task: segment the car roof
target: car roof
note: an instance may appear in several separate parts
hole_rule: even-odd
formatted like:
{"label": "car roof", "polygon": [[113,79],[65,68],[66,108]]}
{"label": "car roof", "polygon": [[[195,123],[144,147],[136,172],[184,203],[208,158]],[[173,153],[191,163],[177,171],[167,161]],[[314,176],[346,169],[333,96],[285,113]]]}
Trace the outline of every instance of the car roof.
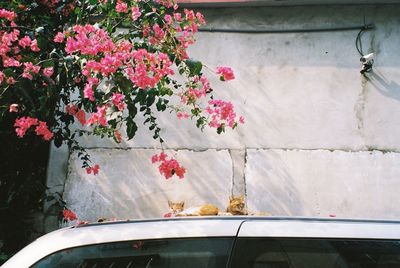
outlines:
{"label": "car roof", "polygon": [[253,237],[330,238],[373,239],[400,239],[400,221],[392,220],[374,220],[352,219],[322,218],[287,217],[270,217],[236,216],[225,217],[218,216],[214,217],[181,217],[141,220],[108,222],[82,225],[64,228],[53,232],[41,237],[23,249],[1,267],[28,267],[49,254],[63,249],[86,245],[135,240],[174,238],[203,237]]}

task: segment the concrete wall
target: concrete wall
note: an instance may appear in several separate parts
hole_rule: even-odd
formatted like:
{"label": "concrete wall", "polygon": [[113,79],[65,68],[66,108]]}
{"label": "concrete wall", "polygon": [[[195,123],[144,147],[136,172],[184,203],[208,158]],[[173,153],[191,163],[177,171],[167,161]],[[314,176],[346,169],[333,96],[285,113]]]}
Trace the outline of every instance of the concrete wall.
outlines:
{"label": "concrete wall", "polygon": [[246,194],[249,209],[255,211],[268,211],[276,215],[327,216],[332,213],[339,217],[367,217],[396,218],[400,216],[400,209],[396,206],[397,194],[400,184],[400,116],[400,50],[399,5],[381,6],[330,6],[227,8],[203,10],[209,27],[265,29],[277,30],[329,28],[360,26],[365,23],[374,23],[375,29],[364,33],[361,38],[364,53],[374,52],[376,56],[373,71],[365,76],[360,74],[361,63],[354,43],[359,30],[345,31],[261,34],[225,33],[199,33],[197,43],[191,50],[192,57],[200,59],[212,69],[223,64],[235,70],[236,80],[222,83],[208,71],[217,98],[230,99],[236,104],[237,112],[246,118],[246,125],[219,136],[212,130],[199,131],[191,121],[180,121],[170,114],[160,115],[160,124],[163,128],[162,135],[166,141],[165,148],[177,157],[188,170],[186,178],[165,180],[150,162],[150,156],[160,150],[160,144],[154,141],[145,127],[140,130],[134,140],[121,144],[92,138],[81,140],[101,169],[99,176],[85,175],[76,156],[54,150],[54,160],[59,153],[64,160],[51,161],[50,168],[58,171],[49,176],[49,183],[66,175],[64,197],[68,204],[82,219],[95,220],[100,217],[130,218],[157,217],[168,211],[167,200],[185,200],[188,207],[210,202],[224,209],[231,194]]}

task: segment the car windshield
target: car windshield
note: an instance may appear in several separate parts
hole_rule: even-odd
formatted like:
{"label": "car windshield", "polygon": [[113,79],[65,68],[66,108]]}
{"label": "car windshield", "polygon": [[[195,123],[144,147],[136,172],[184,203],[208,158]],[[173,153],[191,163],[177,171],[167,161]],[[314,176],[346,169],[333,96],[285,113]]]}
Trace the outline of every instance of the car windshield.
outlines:
{"label": "car windshield", "polygon": [[120,268],[134,268],[183,267],[199,268],[208,267],[213,268],[226,267],[228,257],[232,249],[233,238],[192,238],[188,239],[171,239],[153,240],[133,241],[101,244],[85,246],[62,250],[46,257],[31,267],[38,268],[68,268],[72,267],[87,268],[92,267],[101,268],[105,267]]}
{"label": "car windshield", "polygon": [[366,240],[332,239],[286,239],[282,238],[278,239],[264,238],[239,238],[235,246],[232,263],[231,267],[236,268],[337,268],[383,268],[400,267],[400,241]]}

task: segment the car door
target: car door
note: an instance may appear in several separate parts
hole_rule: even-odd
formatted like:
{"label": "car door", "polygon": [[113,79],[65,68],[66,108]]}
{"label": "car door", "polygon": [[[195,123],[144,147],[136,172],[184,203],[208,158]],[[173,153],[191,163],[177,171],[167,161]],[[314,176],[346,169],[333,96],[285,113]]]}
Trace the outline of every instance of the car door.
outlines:
{"label": "car door", "polygon": [[178,268],[183,267],[206,268],[221,268],[226,267],[241,220],[232,217],[228,219],[218,218],[184,218],[100,224],[81,226],[57,231],[40,238],[7,261],[2,268],[25,268],[30,267],[37,268],[52,267],[50,268],[89,267],[111,267],[116,268],[121,267],[141,267],[148,268],[153,267]]}
{"label": "car door", "polygon": [[250,220],[243,223],[239,231],[230,263],[230,268],[332,268],[391,267],[400,267],[400,223],[379,222],[343,221],[333,222],[329,221],[259,220]]}

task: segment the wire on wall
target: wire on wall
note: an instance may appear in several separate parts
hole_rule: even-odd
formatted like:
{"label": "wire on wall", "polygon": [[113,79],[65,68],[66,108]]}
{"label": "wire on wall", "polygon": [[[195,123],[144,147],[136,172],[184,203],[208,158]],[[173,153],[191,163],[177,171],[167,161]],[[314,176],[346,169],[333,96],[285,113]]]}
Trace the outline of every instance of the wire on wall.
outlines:
{"label": "wire on wall", "polygon": [[357,26],[341,27],[326,28],[292,29],[280,29],[276,30],[272,29],[248,29],[226,28],[214,28],[210,27],[210,28],[203,27],[199,28],[199,32],[209,32],[238,33],[261,34],[267,34],[290,33],[297,33],[320,32],[324,32],[341,31],[360,30],[361,34],[364,31],[374,29],[374,24],[366,24],[368,25]]}

